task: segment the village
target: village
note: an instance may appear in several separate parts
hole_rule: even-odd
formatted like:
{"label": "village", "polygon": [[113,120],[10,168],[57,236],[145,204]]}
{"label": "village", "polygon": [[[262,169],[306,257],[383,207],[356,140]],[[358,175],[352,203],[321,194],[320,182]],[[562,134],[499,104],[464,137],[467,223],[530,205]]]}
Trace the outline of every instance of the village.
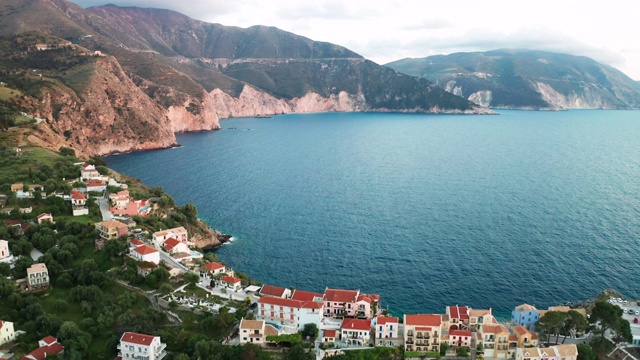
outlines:
{"label": "village", "polygon": [[[587,309],[565,306],[551,307],[545,310],[526,304],[515,305],[509,321],[498,321],[491,309],[476,309],[468,306],[450,305],[441,313],[392,315],[383,308],[383,299],[377,294],[364,293],[359,290],[327,288],[321,293],[266,284],[251,284],[238,277],[233,269],[220,262],[205,260],[205,254],[196,248],[186,228],[182,226],[150,232],[139,228],[133,217],[146,218],[158,208],[158,198],[134,199],[127,190],[127,185],[97,171],[96,166],[86,163],[79,163],[81,177],[67,181],[73,187],[69,194],[49,194],[66,200],[74,217],[89,215],[88,199],[94,197],[99,207],[102,220],[95,223],[97,251],[102,251],[108,241],[116,240],[127,244],[121,255],[135,261],[138,276],[147,276],[159,268],[165,268],[172,278],[182,278],[187,282],[165,294],[147,292],[168,314],[173,309],[189,310],[197,314],[219,312],[223,306],[231,313],[241,311],[243,303],[250,304],[234,331],[226,337],[223,344],[232,345],[252,344],[266,347],[291,341],[291,336],[313,333],[315,358],[320,359],[341,354],[347,351],[377,347],[402,348],[405,358],[450,358],[538,360],[578,360],[578,345],[589,341]],[[139,358],[158,360],[167,356],[166,345],[158,335],[124,332],[120,339],[118,360]],[[14,280],[22,292],[37,292],[50,288],[49,272],[45,263],[37,262],[42,253],[33,248],[31,256],[35,262],[27,270],[27,278]],[[573,327],[554,332],[547,331],[548,339],[539,339],[538,322],[549,312],[563,314]],[[51,335],[40,340],[39,346],[21,359],[37,360],[64,352],[64,347]],[[43,185],[16,183],[10,187],[16,198],[47,197]],[[16,220],[6,220],[4,225],[22,233],[35,224],[56,223],[50,213],[40,213],[27,223]],[[14,340],[19,333],[11,322],[0,319],[0,348]],[[0,240],[0,263],[8,263],[12,268],[17,260],[12,254],[7,240]],[[2,208],[4,214],[30,214],[32,208]],[[634,311],[625,309],[626,316],[637,332],[638,319],[632,320]],[[11,353],[0,350],[0,359],[12,359]],[[640,334],[634,333],[632,345],[640,345]],[[608,299],[611,304],[628,305],[621,299]],[[108,187],[119,191],[109,193]]]}

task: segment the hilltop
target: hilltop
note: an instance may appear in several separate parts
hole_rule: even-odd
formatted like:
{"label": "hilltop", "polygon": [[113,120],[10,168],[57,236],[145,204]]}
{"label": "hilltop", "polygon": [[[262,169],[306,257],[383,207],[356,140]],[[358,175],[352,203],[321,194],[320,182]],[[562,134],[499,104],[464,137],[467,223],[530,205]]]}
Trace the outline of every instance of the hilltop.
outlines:
{"label": "hilltop", "polygon": [[485,113],[489,111],[464,99],[446,92],[425,79],[406,75],[374,63],[343,47],[313,40],[271,27],[255,26],[245,29],[201,22],[173,11],[109,5],[85,9],[65,0],[6,0],[0,8],[0,79],[29,96],[32,114],[45,119],[45,126],[35,134],[53,149],[63,146],[74,148],[82,155],[101,155],[115,152],[175,146],[175,132],[217,129],[222,118],[301,112],[336,111],[379,111]]}
{"label": "hilltop", "polygon": [[481,105],[498,108],[544,109],[564,109],[579,108],[602,109],[627,109],[640,107],[640,87],[638,83],[613,67],[599,63],[587,57],[541,51],[504,49],[486,52],[460,53],[422,58],[400,60],[387,64],[391,68],[415,76],[420,76],[434,82],[446,90]]}

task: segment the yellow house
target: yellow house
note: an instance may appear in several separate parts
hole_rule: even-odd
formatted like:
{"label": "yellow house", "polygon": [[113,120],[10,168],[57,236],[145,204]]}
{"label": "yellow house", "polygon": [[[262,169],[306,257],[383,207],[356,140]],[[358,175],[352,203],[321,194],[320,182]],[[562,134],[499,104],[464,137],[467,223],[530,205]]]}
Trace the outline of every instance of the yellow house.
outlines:
{"label": "yellow house", "polygon": [[480,329],[483,325],[490,324],[497,324],[496,320],[492,314],[492,309],[484,310],[486,309],[469,309],[469,326],[470,330],[476,330]]}
{"label": "yellow house", "polygon": [[441,315],[425,314],[421,314],[409,315],[405,314],[403,323],[405,328],[404,339],[404,343],[405,351],[432,352],[440,352],[440,343],[442,331],[442,319]]}
{"label": "yellow house", "polygon": [[537,347],[539,342],[537,334],[530,331],[524,326],[516,326],[513,328],[515,337],[517,338],[517,347],[521,348],[530,347]]}
{"label": "yellow house", "polygon": [[509,349],[510,334],[507,328],[502,325],[487,325],[482,326],[479,330],[479,339],[484,349],[484,358],[490,358],[505,359],[508,357]]}

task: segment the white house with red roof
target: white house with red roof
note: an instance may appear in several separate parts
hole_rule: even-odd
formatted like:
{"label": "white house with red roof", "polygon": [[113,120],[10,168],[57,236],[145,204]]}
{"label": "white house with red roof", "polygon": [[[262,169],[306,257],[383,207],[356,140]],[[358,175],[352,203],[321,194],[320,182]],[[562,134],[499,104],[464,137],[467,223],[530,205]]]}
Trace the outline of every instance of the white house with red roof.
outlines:
{"label": "white house with red roof", "polygon": [[322,340],[323,343],[336,343],[338,334],[337,333],[338,331],[334,329],[328,329],[323,331]]}
{"label": "white house with red roof", "polygon": [[154,248],[147,245],[142,245],[130,249],[130,256],[134,259],[141,262],[149,262],[158,265],[160,264],[160,254],[158,250]]}
{"label": "white house with red roof", "polygon": [[220,279],[221,286],[227,289],[229,289],[233,291],[237,291],[241,289],[241,279],[230,276],[225,276]]}
{"label": "white house with red roof", "polygon": [[162,246],[164,242],[169,238],[174,238],[180,241],[185,243],[190,246],[194,244],[189,243],[189,239],[187,230],[181,226],[180,227],[164,230],[158,231],[152,234],[152,238],[154,243],[158,246]]}
{"label": "white house with red roof", "polygon": [[273,326],[264,322],[266,321],[258,320],[252,320],[242,319],[239,328],[239,341],[240,345],[248,343],[258,344],[262,344],[266,342],[266,337],[271,336],[275,336],[279,335],[279,331]]}
{"label": "white house with red roof", "polygon": [[450,320],[450,329],[454,330],[463,329],[469,329],[469,321],[470,317],[469,313],[470,309],[468,307],[455,305],[456,306],[446,306],[446,315],[448,315]]}
{"label": "white house with red roof", "polygon": [[361,346],[366,346],[369,344],[371,329],[371,319],[355,319],[349,318],[343,320],[340,330],[341,332],[341,340],[348,345]]}
{"label": "white house with red roof", "polygon": [[402,345],[402,338],[400,335],[399,322],[399,318],[395,317],[381,315],[376,318],[375,329],[375,346],[390,346],[394,347]]}
{"label": "white house with red roof", "polygon": [[101,176],[99,172],[97,171],[95,166],[87,163],[84,163],[81,167],[81,178],[82,180],[86,180],[96,178],[100,178]]}
{"label": "white house with red roof", "polygon": [[141,240],[137,238],[134,238],[130,240],[130,248],[133,248],[138,247],[146,244]]}
{"label": "white house with red roof", "polygon": [[71,199],[73,213],[73,216],[77,216],[88,215],[89,211],[86,205],[87,199],[87,195],[75,190],[70,192],[72,193],[70,195]]}
{"label": "white house with red roof", "polygon": [[38,224],[42,224],[43,222],[47,222],[54,223],[54,221],[52,215],[48,213],[43,213],[37,216],[37,220]]}
{"label": "white house with red roof", "polygon": [[48,336],[38,341],[39,347],[23,357],[22,360],[45,360],[48,356],[60,354],[64,353],[64,347],[59,343],[58,343],[56,338],[52,336]]}
{"label": "white house with red roof", "polygon": [[322,302],[323,300],[324,295],[321,293],[312,292],[301,290],[295,289],[291,295],[291,299],[302,301],[311,301]]}
{"label": "white house with red roof", "polygon": [[226,266],[220,263],[216,262],[211,262],[206,264],[205,264],[200,267],[200,271],[204,273],[205,274],[217,275],[218,274],[223,274],[227,272]]}
{"label": "white house with red roof", "polygon": [[87,192],[93,191],[98,192],[102,192],[106,190],[107,184],[106,182],[100,179],[90,179],[85,181],[86,187]]}
{"label": "white house with red roof", "polygon": [[165,350],[166,344],[161,342],[161,338],[159,336],[155,336],[131,332],[125,332],[120,339],[120,343],[117,348],[119,352],[117,356],[121,359],[134,359],[157,360],[163,359],[167,354]]}
{"label": "white house with red roof", "polygon": [[260,297],[261,296],[270,296],[284,298],[290,298],[291,296],[291,290],[286,288],[270,285],[264,284],[261,288],[259,292]]}
{"label": "white house with red roof", "polygon": [[163,249],[169,253],[171,254],[182,253],[190,253],[188,246],[184,243],[174,238],[168,238],[163,244]]}
{"label": "white house with red roof", "polygon": [[14,326],[12,322],[4,321],[0,320],[0,346],[4,344],[12,341],[15,340],[16,336],[14,329]]}
{"label": "white house with red roof", "polygon": [[336,318],[341,317],[355,317],[368,319],[372,319],[375,315],[373,309],[379,305],[379,295],[361,294],[359,290],[347,290],[326,288],[323,298],[325,303],[324,312],[324,316]]}
{"label": "white house with red roof", "polygon": [[405,351],[419,351],[423,352],[427,351],[440,352],[440,338],[442,334],[442,315],[434,314],[405,314],[403,319],[404,327],[404,343]]}
{"label": "white house with red roof", "polygon": [[449,345],[457,347],[470,347],[473,334],[470,330],[449,330]]}
{"label": "white house with red roof", "polygon": [[323,309],[323,303],[314,301],[303,301],[271,296],[263,296],[258,301],[257,318],[260,319],[273,322],[283,326],[282,333],[294,333],[302,329],[306,323],[314,323],[319,329],[322,319]]}

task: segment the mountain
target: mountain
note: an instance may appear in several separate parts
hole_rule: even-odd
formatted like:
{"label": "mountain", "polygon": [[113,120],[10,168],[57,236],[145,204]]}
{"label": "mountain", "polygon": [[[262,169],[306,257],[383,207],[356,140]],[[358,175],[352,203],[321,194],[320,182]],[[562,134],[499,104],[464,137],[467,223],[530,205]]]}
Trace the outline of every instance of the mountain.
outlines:
{"label": "mountain", "polygon": [[175,143],[174,132],[217,129],[221,118],[297,112],[337,111],[382,111],[484,113],[488,110],[443,90],[425,79],[406,75],[374,63],[343,47],[324,42],[317,42],[273,27],[255,26],[245,29],[201,22],[173,11],[109,5],[85,9],[65,0],[4,0],[0,5],[0,76],[31,97],[28,110],[45,119],[46,127],[36,129],[33,136],[55,146],[68,146],[88,155],[170,146]]}
{"label": "mountain", "polygon": [[499,108],[555,109],[578,108],[623,109],[640,107],[640,87],[638,83],[613,67],[601,64],[587,57],[541,51],[504,49],[486,52],[458,53],[444,56],[440,55],[414,59],[405,59],[386,64],[391,68],[407,74],[426,78],[447,90],[481,105]]}

